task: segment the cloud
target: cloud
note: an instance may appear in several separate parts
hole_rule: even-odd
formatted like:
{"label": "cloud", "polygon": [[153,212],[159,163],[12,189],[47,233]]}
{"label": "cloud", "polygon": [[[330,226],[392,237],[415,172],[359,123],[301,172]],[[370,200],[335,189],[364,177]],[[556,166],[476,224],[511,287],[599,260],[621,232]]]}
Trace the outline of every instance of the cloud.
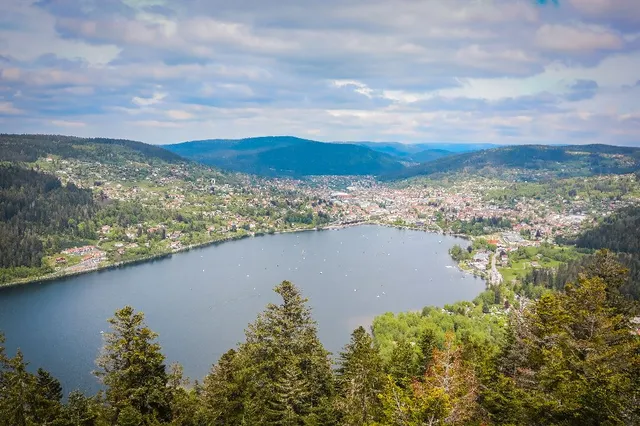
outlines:
{"label": "cloud", "polygon": [[536,45],[543,49],[547,50],[565,52],[589,52],[599,50],[620,50],[623,46],[623,40],[617,35],[603,28],[585,27],[578,27],[562,25],[544,25],[537,30],[535,38]]}
{"label": "cloud", "polygon": [[176,128],[181,127],[181,124],[173,122],[168,121],[150,120],[141,120],[137,121],[134,121],[133,124],[139,126],[149,127],[162,128]]}
{"label": "cloud", "polygon": [[11,102],[4,102],[0,101],[0,115],[9,115],[20,114],[24,113],[24,111],[20,109],[15,107]]}
{"label": "cloud", "polygon": [[169,118],[175,120],[186,120],[190,119],[194,117],[194,115],[186,111],[180,110],[168,110],[166,113]]}
{"label": "cloud", "polygon": [[156,92],[151,97],[147,98],[137,96],[132,98],[131,102],[139,106],[144,107],[154,105],[162,101],[167,95],[166,93],[162,93]]}
{"label": "cloud", "polygon": [[51,124],[52,124],[59,127],[67,127],[71,128],[84,127],[86,126],[86,123],[78,121],[57,120],[51,120]]}
{"label": "cloud", "polygon": [[638,0],[568,0],[557,5],[508,0],[349,0],[284,0],[266,5],[263,0],[219,1],[110,0],[106,1],[44,0],[0,3],[0,112],[4,131],[66,131],[82,135],[124,137],[159,143],[191,139],[277,134],[313,135],[323,140],[462,140],[504,143],[637,142],[638,72],[640,68],[639,7]]}

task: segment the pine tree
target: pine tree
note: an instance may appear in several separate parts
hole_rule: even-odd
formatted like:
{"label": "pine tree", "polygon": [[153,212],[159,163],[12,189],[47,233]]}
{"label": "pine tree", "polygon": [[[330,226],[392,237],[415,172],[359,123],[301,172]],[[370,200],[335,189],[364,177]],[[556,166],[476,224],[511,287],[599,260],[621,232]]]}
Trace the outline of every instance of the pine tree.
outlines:
{"label": "pine tree", "polygon": [[183,367],[177,362],[171,364],[169,368],[168,381],[168,386],[171,393],[171,406],[172,420],[170,424],[173,426],[193,426],[197,425],[199,420],[198,415],[198,399],[195,391],[189,388],[190,383],[189,379],[184,377]]}
{"label": "pine tree", "polygon": [[39,424],[44,425],[50,425],[57,421],[61,416],[62,405],[61,403],[63,394],[60,382],[49,373],[41,368],[38,368],[36,376],[36,385],[34,397],[34,416]]}
{"label": "pine tree", "polygon": [[400,386],[394,378],[389,375],[381,399],[383,406],[383,424],[414,425],[465,425],[471,422],[478,410],[477,398],[478,390],[478,385],[473,369],[462,360],[462,348],[454,346],[452,333],[447,333],[444,350],[434,349],[432,362],[426,374],[420,379],[415,378],[409,382],[407,386]]}
{"label": "pine tree", "polygon": [[96,414],[92,412],[91,407],[92,403],[90,399],[77,390],[70,393],[68,397],[68,401],[63,410],[64,426],[92,426],[96,425]]}
{"label": "pine tree", "polygon": [[345,346],[345,350],[340,355],[337,376],[338,396],[336,404],[341,414],[341,424],[348,425],[365,425],[369,424],[378,417],[380,409],[380,401],[378,396],[382,390],[385,378],[382,361],[374,345],[373,340],[363,327],[359,327],[352,333],[350,343]]}
{"label": "pine tree", "polygon": [[428,369],[433,359],[433,352],[437,347],[437,338],[435,332],[431,329],[425,329],[422,333],[420,337],[419,346],[420,351],[419,362],[419,368],[418,372],[420,375],[424,375]]}
{"label": "pine tree", "polygon": [[616,306],[611,306],[607,285],[600,277],[580,279],[577,284],[567,284],[565,293],[546,294],[535,304],[529,314],[530,336],[525,340],[527,360],[524,367],[516,371],[514,379],[524,400],[526,416],[522,424],[557,424],[580,425],[619,424],[637,424],[640,420],[634,412],[638,397],[637,380],[638,367],[640,363],[640,339],[631,333],[630,318],[621,314]]}
{"label": "pine tree", "polygon": [[[140,414],[144,424],[151,424],[155,421],[169,421],[171,416],[170,405],[170,391],[166,384],[168,380],[160,345],[156,342],[157,334],[150,330],[144,322],[144,314],[140,312],[135,313],[133,307],[127,306],[116,312],[114,317],[108,320],[113,331],[105,334],[105,344],[96,363],[99,368],[95,373],[107,387],[106,396],[107,401],[114,411],[115,420],[130,422],[134,421],[136,412]],[[126,413],[120,413],[126,408]]]}
{"label": "pine tree", "polygon": [[27,365],[20,350],[18,350],[15,357],[9,358],[4,355],[4,348],[2,347],[0,354],[2,358],[3,367],[0,376],[0,413],[0,426],[34,426],[38,424],[33,412],[34,400],[34,395],[36,388],[36,378],[26,370]]}
{"label": "pine tree", "polygon": [[413,346],[405,340],[400,340],[396,345],[393,350],[389,361],[387,365],[387,371],[398,383],[403,382],[407,383],[419,375],[421,368],[419,357]]}
{"label": "pine tree", "polygon": [[[240,348],[238,354],[241,366],[240,376],[245,385],[245,394],[243,412],[244,421],[248,424],[281,424],[272,419],[288,419],[299,424],[317,424],[328,421],[330,405],[329,401],[333,394],[333,380],[329,355],[317,337],[316,322],[312,319],[310,308],[306,306],[307,299],[302,297],[297,287],[288,281],[284,281],[273,289],[282,297],[283,301],[281,305],[269,304],[266,309],[246,331],[246,342]],[[294,400],[289,397],[294,394],[298,395]]]}
{"label": "pine tree", "polygon": [[201,412],[208,425],[240,424],[243,412],[244,387],[240,381],[240,364],[236,357],[237,353],[233,348],[222,355],[217,364],[213,366],[210,373],[205,377],[200,396],[201,405]]}

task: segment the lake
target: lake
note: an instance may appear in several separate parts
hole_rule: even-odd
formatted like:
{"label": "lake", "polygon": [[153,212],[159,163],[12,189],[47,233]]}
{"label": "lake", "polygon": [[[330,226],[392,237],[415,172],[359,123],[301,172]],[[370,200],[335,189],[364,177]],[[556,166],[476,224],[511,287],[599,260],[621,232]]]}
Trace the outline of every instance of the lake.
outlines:
{"label": "lake", "polygon": [[449,247],[465,242],[450,236],[378,226],[367,225],[329,231],[292,233],[244,239],[175,254],[171,257],[142,264],[38,284],[31,284],[0,289],[0,330],[6,334],[8,353],[12,355],[17,347],[21,348],[32,369],[43,367],[61,380],[66,392],[78,388],[92,393],[100,387],[90,372],[95,368],[94,361],[102,344],[101,331],[108,331],[107,319],[118,309],[128,304],[145,313],[148,325],[157,333],[168,363],[178,360],[192,379],[202,379],[220,355],[244,339],[244,329],[269,302],[279,302],[279,297],[271,289],[284,279],[294,282],[308,298],[318,325],[320,339],[328,350],[336,353],[348,342],[351,331],[359,325],[369,326],[374,316],[390,311],[397,312],[420,309],[426,305],[438,305],[472,299],[486,287],[483,281],[459,270],[448,254]]}

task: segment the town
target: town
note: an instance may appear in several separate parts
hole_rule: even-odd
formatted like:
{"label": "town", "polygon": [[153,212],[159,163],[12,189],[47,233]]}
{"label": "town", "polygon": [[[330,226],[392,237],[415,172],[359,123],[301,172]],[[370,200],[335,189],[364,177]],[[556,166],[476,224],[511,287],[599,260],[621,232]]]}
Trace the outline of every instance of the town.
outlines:
{"label": "town", "polygon": [[147,212],[131,214],[144,220],[129,220],[113,223],[109,217],[93,225],[93,244],[66,249],[48,258],[57,275],[78,273],[108,266],[186,250],[196,246],[250,236],[369,223],[460,235],[483,243],[468,246],[469,256],[459,259],[459,266],[496,284],[503,281],[505,271],[511,280],[516,278],[509,269],[516,264],[523,269],[554,264],[534,258],[524,265],[513,260],[513,253],[525,247],[555,246],[559,237],[575,235],[612,211],[640,201],[640,189],[634,175],[614,175],[554,181],[554,185],[478,176],[457,176],[439,180],[413,180],[397,182],[381,182],[372,177],[352,176],[317,176],[298,179],[276,178],[270,179],[241,174],[226,173],[194,164],[163,164],[152,166],[147,163],[116,165],[50,157],[38,161],[37,167],[53,173],[63,181],[93,190],[98,202],[104,205],[119,203],[123,206],[137,206]]}

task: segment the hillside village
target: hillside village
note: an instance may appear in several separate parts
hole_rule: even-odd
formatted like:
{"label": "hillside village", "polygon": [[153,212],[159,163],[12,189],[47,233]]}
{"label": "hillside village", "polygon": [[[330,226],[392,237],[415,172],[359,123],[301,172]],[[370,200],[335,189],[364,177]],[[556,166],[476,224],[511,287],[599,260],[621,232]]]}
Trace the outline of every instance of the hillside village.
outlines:
{"label": "hillside village", "polygon": [[[36,167],[55,174],[62,180],[93,191],[98,202],[105,205],[116,202],[145,209],[153,219],[121,226],[117,223],[104,223],[95,230],[96,239],[89,244],[64,250],[48,259],[57,274],[78,273],[110,265],[184,250],[194,246],[232,239],[281,232],[371,223],[464,235],[473,238],[483,238],[489,242],[487,247],[472,250],[471,257],[459,265],[496,283],[503,281],[498,269],[510,266],[509,254],[521,247],[555,244],[556,237],[575,234],[609,212],[640,201],[638,185],[633,175],[585,178],[581,185],[590,188],[605,188],[585,193],[557,191],[553,196],[536,194],[517,196],[508,192],[513,183],[503,180],[468,176],[442,181],[408,181],[401,184],[382,183],[371,177],[319,176],[302,179],[273,178],[269,179],[240,174],[224,174],[214,169],[189,163],[179,164],[160,164],[133,163],[114,165],[50,156],[37,162]],[[629,187],[625,194],[612,196],[606,188]],[[535,267],[537,262],[533,261],[527,266]]]}

